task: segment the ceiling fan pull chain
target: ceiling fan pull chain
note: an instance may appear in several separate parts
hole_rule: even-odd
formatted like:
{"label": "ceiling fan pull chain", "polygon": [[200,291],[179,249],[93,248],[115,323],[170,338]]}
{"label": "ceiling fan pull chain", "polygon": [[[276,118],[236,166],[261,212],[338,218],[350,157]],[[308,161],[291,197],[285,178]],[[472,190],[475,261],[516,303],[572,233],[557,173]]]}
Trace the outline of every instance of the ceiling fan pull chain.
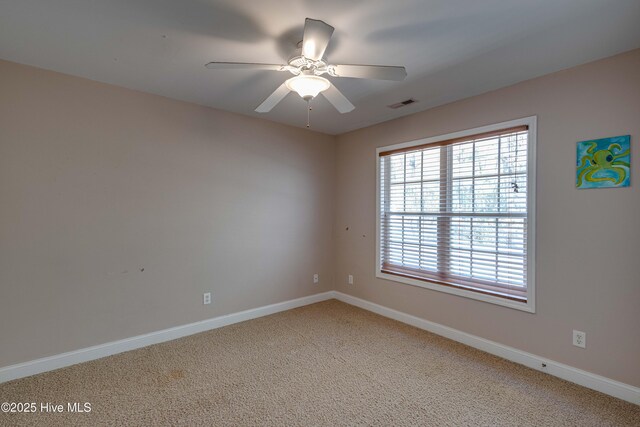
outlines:
{"label": "ceiling fan pull chain", "polygon": [[308,103],[307,116],[307,123],[306,127],[309,128],[310,128],[310,113],[311,109],[312,109],[310,104],[310,100],[308,100],[307,103]]}

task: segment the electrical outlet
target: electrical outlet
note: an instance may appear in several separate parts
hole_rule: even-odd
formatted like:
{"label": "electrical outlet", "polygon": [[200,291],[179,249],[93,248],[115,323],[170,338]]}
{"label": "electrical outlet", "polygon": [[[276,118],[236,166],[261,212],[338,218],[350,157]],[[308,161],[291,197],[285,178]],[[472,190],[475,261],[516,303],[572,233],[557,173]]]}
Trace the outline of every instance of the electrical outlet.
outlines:
{"label": "electrical outlet", "polygon": [[206,305],[211,304],[211,293],[209,292],[203,294],[203,304]]}
{"label": "electrical outlet", "polygon": [[586,348],[586,333],[581,331],[573,330],[573,345],[578,347],[585,348]]}
{"label": "electrical outlet", "polygon": [[349,285],[353,285],[354,283],[354,279],[353,275],[349,274],[351,275],[348,275],[348,283]]}
{"label": "electrical outlet", "polygon": [[319,282],[319,273],[318,275],[317,273],[313,275],[313,282],[314,284],[318,284]]}

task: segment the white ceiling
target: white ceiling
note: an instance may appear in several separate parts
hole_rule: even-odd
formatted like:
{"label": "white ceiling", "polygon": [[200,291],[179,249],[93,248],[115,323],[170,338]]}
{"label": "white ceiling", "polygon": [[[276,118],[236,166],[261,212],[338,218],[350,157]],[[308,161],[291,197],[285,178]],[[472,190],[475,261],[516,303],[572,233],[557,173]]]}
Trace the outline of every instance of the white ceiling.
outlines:
{"label": "white ceiling", "polygon": [[[281,72],[234,70],[208,70],[203,65],[210,61],[285,63],[301,37],[305,17],[323,20],[336,28],[326,55],[332,64],[406,65],[408,76],[404,82],[394,82],[330,78],[357,108],[351,113],[339,114],[322,96],[313,101],[311,129],[331,134],[339,134],[593,60],[640,47],[640,0],[627,0],[254,0],[0,0],[0,58],[300,127],[306,126],[306,103],[295,94],[290,94],[270,113],[258,114],[252,110],[290,75]],[[393,111],[386,106],[413,97],[420,103]]]}

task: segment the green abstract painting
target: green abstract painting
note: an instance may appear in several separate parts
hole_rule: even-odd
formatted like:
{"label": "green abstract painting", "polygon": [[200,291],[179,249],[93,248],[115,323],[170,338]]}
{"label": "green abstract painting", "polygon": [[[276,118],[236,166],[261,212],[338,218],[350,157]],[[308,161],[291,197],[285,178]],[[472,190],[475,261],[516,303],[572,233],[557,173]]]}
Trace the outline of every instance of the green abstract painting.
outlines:
{"label": "green abstract painting", "polygon": [[630,185],[630,135],[577,142],[577,157],[576,186],[581,189],[588,188],[601,188],[626,187]]}

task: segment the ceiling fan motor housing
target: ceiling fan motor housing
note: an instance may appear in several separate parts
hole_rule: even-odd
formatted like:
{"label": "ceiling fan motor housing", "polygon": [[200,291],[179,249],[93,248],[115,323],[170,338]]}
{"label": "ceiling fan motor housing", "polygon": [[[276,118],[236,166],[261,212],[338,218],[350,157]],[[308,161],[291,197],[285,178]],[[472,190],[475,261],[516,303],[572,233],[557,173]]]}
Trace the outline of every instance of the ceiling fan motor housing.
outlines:
{"label": "ceiling fan motor housing", "polygon": [[305,74],[309,73],[318,76],[324,74],[328,74],[334,76],[333,69],[324,59],[316,60],[309,59],[302,55],[296,55],[289,59],[286,69],[295,75]]}

